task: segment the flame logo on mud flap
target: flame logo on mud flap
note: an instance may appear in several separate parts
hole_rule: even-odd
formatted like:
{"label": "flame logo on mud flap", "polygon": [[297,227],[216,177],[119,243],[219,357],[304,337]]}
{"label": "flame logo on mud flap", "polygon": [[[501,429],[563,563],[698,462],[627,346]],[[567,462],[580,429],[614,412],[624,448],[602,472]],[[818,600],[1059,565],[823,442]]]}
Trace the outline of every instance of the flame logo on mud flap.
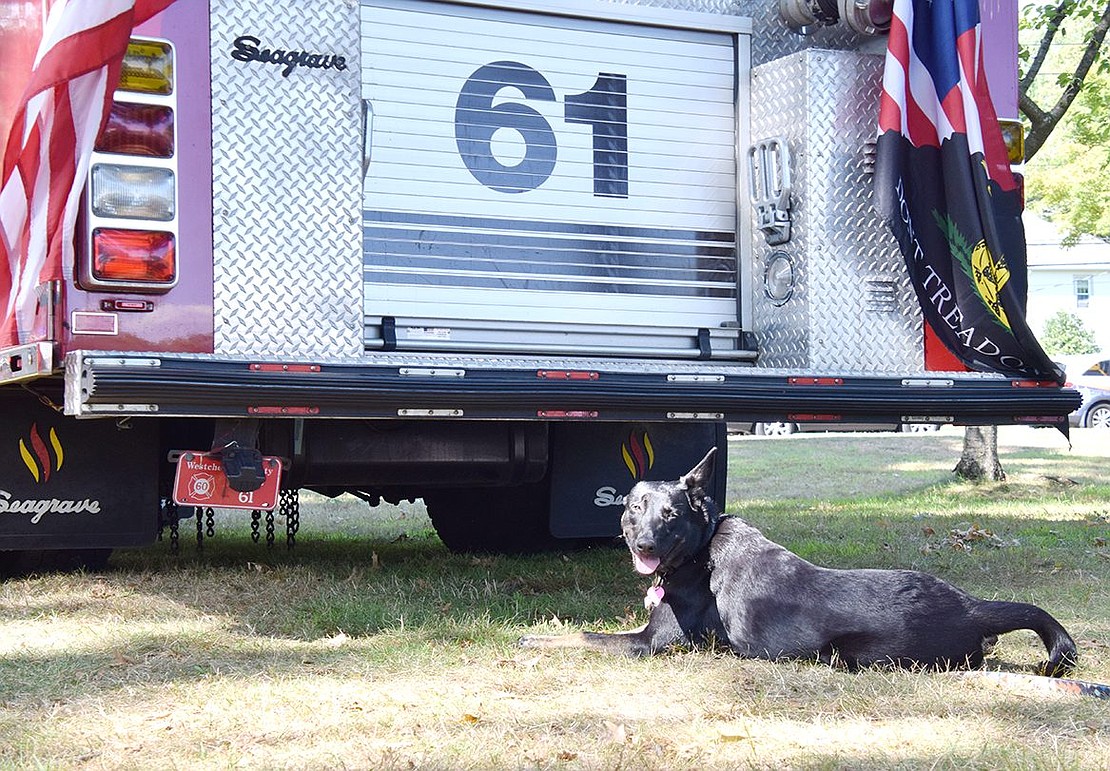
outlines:
{"label": "flame logo on mud flap", "polygon": [[64,461],[64,451],[54,428],[50,428],[46,437],[44,438],[36,423],[32,423],[27,442],[22,437],[19,441],[20,456],[36,483],[48,481],[52,472],[60,471]]}
{"label": "flame logo on mud flap", "polygon": [[638,437],[635,431],[630,431],[627,441],[623,443],[621,449],[623,460],[634,480],[642,480],[654,464],[654,450],[649,434],[645,431]]}

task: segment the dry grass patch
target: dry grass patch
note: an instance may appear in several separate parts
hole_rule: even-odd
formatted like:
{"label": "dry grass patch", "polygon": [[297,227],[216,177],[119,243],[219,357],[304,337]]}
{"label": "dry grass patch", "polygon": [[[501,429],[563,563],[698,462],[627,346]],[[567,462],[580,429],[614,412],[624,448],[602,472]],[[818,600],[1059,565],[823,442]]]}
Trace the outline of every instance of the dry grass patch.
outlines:
{"label": "dry grass patch", "polygon": [[372,664],[375,641],[346,639],[294,644],[275,640],[256,647],[254,672],[214,671],[168,682],[138,683],[131,678],[52,705],[21,705],[31,723],[11,761],[88,768],[200,766],[328,768],[646,768],[917,767],[934,764],[1022,767],[1019,759],[1039,758],[1046,766],[1085,767],[1105,750],[1110,717],[1069,700],[1020,696],[941,676],[906,673],[845,674],[812,666],[742,661],[727,656],[687,653],[647,661],[609,660],[576,652],[525,658],[511,647],[469,652],[450,647],[429,654],[438,666],[428,669],[425,655],[385,669]]}

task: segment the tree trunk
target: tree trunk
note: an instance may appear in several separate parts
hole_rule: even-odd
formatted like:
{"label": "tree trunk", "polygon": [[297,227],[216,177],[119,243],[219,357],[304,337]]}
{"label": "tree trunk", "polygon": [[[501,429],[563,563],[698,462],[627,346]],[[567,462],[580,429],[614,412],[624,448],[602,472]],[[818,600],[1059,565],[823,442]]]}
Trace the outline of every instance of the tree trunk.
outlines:
{"label": "tree trunk", "polygon": [[961,458],[954,470],[955,474],[962,479],[970,481],[1002,481],[1007,478],[999,459],[997,441],[997,426],[966,426],[965,431],[964,444]]}

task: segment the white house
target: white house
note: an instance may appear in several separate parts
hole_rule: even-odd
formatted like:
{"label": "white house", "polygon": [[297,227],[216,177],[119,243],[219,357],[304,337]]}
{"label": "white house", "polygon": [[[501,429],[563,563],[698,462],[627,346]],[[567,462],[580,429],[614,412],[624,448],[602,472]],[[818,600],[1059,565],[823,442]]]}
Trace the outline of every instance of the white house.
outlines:
{"label": "white house", "polygon": [[1102,350],[1110,352],[1110,241],[1085,235],[1074,247],[1061,246],[1062,236],[1052,223],[1027,210],[1023,216],[1027,245],[1029,286],[1027,318],[1033,333],[1043,336],[1046,320],[1061,310],[1076,314],[1088,329],[1094,332]]}

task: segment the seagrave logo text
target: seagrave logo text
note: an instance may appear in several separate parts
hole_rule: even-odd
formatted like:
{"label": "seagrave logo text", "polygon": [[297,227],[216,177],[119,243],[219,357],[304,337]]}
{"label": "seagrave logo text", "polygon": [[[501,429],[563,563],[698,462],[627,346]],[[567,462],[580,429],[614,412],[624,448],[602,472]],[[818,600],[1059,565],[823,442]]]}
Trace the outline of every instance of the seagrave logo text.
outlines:
{"label": "seagrave logo text", "polygon": [[30,499],[24,500],[14,499],[10,492],[0,489],[0,514],[10,514],[29,515],[31,524],[38,524],[46,514],[99,514],[102,506],[98,500],[90,499],[72,500],[52,498],[48,499]]}
{"label": "seagrave logo text", "polygon": [[235,39],[230,56],[236,60],[249,63],[254,61],[280,66],[282,77],[289,77],[297,67],[305,67],[311,69],[334,69],[338,71],[346,70],[348,66],[345,57],[333,54],[318,53],[305,50],[290,50],[266,47],[258,37],[243,35]]}

